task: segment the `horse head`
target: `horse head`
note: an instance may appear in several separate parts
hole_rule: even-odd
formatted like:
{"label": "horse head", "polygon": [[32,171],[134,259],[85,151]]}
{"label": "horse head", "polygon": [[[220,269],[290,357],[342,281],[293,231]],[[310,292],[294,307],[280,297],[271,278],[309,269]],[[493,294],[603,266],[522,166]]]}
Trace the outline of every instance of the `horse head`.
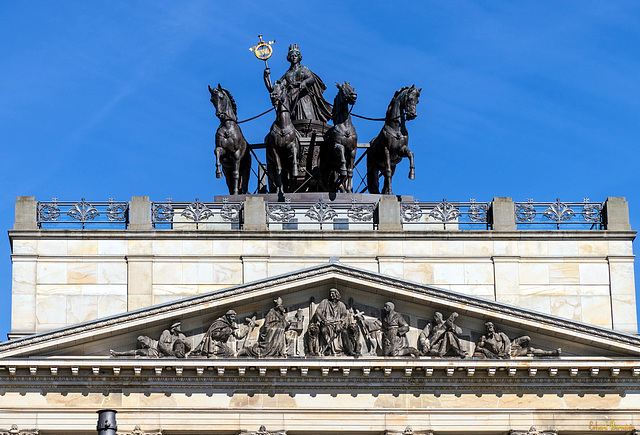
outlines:
{"label": "horse head", "polygon": [[272,91],[270,92],[270,96],[272,103],[276,108],[278,112],[282,110],[289,112],[289,109],[286,104],[287,102],[287,97],[286,88],[285,84],[278,80],[273,85]]}
{"label": "horse head", "polygon": [[336,83],[336,87],[338,88],[344,99],[347,103],[352,105],[355,104],[357,98],[357,94],[354,89],[350,84],[350,83],[345,81],[341,84]]}
{"label": "horse head", "polygon": [[413,85],[404,91],[404,97],[403,104],[406,115],[407,120],[411,120],[417,118],[417,111],[416,107],[419,101],[420,91],[421,93],[421,88],[417,89]]}
{"label": "horse head", "polygon": [[215,88],[208,87],[211,96],[210,100],[216,109],[216,116],[222,121],[228,119],[237,120],[236,112],[237,110],[235,102],[229,91],[223,88],[219,85]]}

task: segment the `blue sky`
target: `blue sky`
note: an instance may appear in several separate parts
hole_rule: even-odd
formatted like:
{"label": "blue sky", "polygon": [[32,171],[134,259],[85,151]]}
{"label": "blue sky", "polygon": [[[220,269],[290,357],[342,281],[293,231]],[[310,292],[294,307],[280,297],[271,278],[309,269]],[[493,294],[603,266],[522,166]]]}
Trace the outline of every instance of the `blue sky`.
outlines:
{"label": "blue sky", "polygon": [[[257,114],[271,107],[262,79],[263,64],[248,51],[260,33],[276,42],[270,65],[275,79],[287,69],[286,50],[290,43],[299,43],[303,61],[329,85],[324,98],[333,102],[335,82],[350,81],[359,94],[354,113],[380,118],[395,90],[414,83],[423,88],[417,119],[409,123],[410,145],[416,156],[416,181],[407,180],[407,163],[400,164],[393,191],[426,200],[488,201],[497,196],[511,196],[515,200],[564,201],[603,201],[609,196],[624,196],[629,200],[632,228],[640,229],[640,192],[637,181],[640,129],[640,3],[631,1],[413,2],[318,2],[316,7],[310,2],[121,1],[7,2],[0,2],[0,144],[4,156],[0,164],[0,228],[11,229],[17,195],[33,195],[38,199],[87,200],[128,199],[133,195],[150,196],[152,200],[204,200],[225,192],[225,183],[214,178],[213,135],[218,125],[206,86],[220,83],[234,94],[241,120]],[[9,332],[11,277],[10,247],[7,238],[0,248],[0,338]],[[242,126],[250,143],[262,142],[272,120],[267,116]],[[376,123],[354,120],[361,143],[370,140],[381,127]]]}

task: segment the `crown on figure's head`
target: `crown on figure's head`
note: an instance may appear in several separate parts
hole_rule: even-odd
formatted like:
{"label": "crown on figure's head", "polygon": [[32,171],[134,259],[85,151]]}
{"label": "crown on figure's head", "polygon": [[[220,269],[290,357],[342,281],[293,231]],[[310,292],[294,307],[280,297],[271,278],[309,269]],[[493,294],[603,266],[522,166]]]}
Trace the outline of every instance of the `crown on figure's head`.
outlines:
{"label": "crown on figure's head", "polygon": [[294,51],[299,52],[299,49],[298,44],[291,44],[288,51],[290,52]]}

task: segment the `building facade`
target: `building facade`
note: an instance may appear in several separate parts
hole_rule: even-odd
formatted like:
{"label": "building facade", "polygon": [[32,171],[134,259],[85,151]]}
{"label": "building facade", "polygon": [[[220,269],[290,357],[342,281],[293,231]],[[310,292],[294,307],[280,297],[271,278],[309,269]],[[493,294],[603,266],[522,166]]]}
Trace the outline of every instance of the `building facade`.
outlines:
{"label": "building facade", "polygon": [[278,202],[270,195],[223,196],[210,203],[153,203],[143,196],[124,203],[57,203],[21,196],[16,203],[16,222],[10,233],[13,273],[11,340],[0,344],[0,430],[36,431],[41,434],[94,434],[98,409],[117,409],[118,433],[221,434],[284,432],[292,434],[407,432],[502,434],[508,431],[578,433],[608,430],[631,432],[640,425],[640,339],[637,328],[631,228],[625,198],[609,198],[603,203],[515,203],[509,198],[496,198],[488,203],[418,203],[408,196],[292,195],[289,202]]}

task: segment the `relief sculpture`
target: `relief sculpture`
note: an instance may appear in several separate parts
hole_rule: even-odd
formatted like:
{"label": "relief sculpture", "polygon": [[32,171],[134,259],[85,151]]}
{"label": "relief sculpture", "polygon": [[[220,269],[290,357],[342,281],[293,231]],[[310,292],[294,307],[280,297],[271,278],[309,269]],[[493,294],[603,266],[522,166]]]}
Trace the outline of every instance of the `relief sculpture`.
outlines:
{"label": "relief sculpture", "polygon": [[227,357],[235,356],[235,351],[230,348],[227,343],[232,336],[238,339],[242,339],[248,334],[249,330],[245,328],[242,332],[236,323],[236,312],[230,309],[225,315],[214,321],[198,346],[193,351],[190,356],[203,356],[210,357],[214,356]]}
{"label": "relief sculpture", "polygon": [[559,357],[561,354],[561,348],[549,351],[535,348],[530,345],[531,338],[526,335],[518,337],[512,340],[502,331],[496,331],[494,323],[488,320],[485,324],[486,333],[480,339],[476,345],[476,350],[473,357],[479,358],[500,359],[508,359],[521,356],[536,357],[545,357],[552,356]]}
{"label": "relief sculpture", "polygon": [[390,300],[381,308],[356,302],[350,297],[347,306],[341,299],[341,292],[336,288],[330,288],[328,296],[316,306],[312,297],[308,306],[285,307],[280,296],[273,300],[273,305],[260,319],[257,312],[238,323],[236,310],[230,309],[214,320],[192,351],[191,344],[195,337],[186,337],[182,331],[180,322],[176,321],[155,340],[146,335],[137,336],[137,349],[120,351],[110,350],[111,357],[182,358],[188,357],[201,358],[291,358],[380,356],[385,357],[413,357],[503,359],[522,357],[559,357],[562,349],[546,350],[532,347],[530,335],[522,335],[512,339],[491,321],[484,322],[484,331],[474,347],[471,337],[472,330],[463,334],[463,329],[456,324],[458,313],[454,312],[446,318],[437,310],[421,331],[411,324],[425,320],[396,311],[396,305]]}
{"label": "relief sculpture", "polygon": [[410,329],[408,323],[401,314],[395,311],[395,305],[391,302],[386,302],[383,308],[382,325],[382,352],[384,356],[403,356],[410,355],[416,357],[420,355],[416,348],[410,346],[406,335]]}
{"label": "relief sculpture", "polygon": [[119,352],[110,349],[111,356],[114,357],[138,356],[156,358],[162,357],[185,358],[191,347],[188,340],[181,330],[181,322],[174,322],[169,329],[163,331],[159,339],[156,341],[145,335],[138,336],[137,340],[138,348],[134,350]]}
{"label": "relief sculpture", "polygon": [[454,323],[459,313],[453,312],[446,321],[440,312],[435,312],[433,321],[429,322],[420,334],[419,339],[419,348],[422,355],[443,357],[448,356],[452,356],[466,358],[467,354],[462,345],[462,329]]}
{"label": "relief sculpture", "polygon": [[259,334],[258,342],[250,346],[245,346],[238,352],[238,356],[263,357],[286,357],[286,344],[285,333],[288,328],[290,323],[286,320],[286,309],[284,308],[282,299],[279,297],[274,300],[274,307],[268,311],[263,325]]}

